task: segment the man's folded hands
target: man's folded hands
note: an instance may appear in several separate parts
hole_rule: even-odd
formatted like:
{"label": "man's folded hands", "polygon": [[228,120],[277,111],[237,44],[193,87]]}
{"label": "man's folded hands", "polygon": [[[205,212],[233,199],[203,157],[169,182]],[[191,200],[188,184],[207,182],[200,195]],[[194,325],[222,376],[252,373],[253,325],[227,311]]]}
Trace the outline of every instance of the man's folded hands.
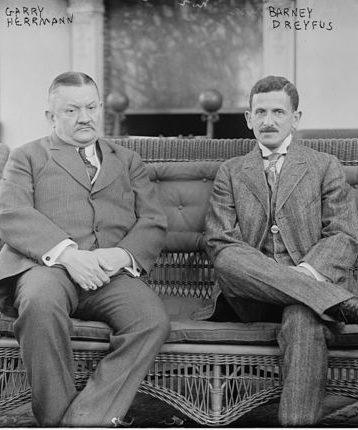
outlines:
{"label": "man's folded hands", "polygon": [[131,265],[131,259],[127,252],[120,248],[102,248],[92,251],[78,250],[68,246],[60,255],[57,260],[66,269],[73,280],[82,288],[87,291],[96,289],[110,282],[110,277],[117,273],[123,268]]}

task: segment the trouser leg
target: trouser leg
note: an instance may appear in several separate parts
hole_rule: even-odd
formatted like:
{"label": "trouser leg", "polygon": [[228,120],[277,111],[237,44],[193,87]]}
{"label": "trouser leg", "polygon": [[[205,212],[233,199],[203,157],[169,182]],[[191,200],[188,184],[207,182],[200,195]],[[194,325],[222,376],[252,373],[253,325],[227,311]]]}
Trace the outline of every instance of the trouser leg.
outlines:
{"label": "trouser leg", "polygon": [[15,305],[18,309],[19,316],[14,325],[14,333],[20,345],[23,360],[32,390],[32,403],[34,415],[40,425],[48,426],[57,425],[66,409],[76,394],[73,375],[73,358],[70,340],[70,321],[69,314],[74,311],[77,305],[77,294],[76,289],[64,270],[57,268],[52,268],[36,266],[20,276],[17,282],[15,293]]}
{"label": "trouser leg", "polygon": [[331,338],[331,333],[318,316],[308,307],[301,305],[295,305],[284,308],[281,330],[278,339],[279,345],[283,355],[283,389],[279,409],[279,421],[284,426],[308,426],[316,424],[321,416],[326,383],[328,365],[327,350],[327,340]]}
{"label": "trouser leg", "polygon": [[228,247],[221,251],[214,264],[220,286],[227,297],[237,297],[285,307],[292,304],[301,303],[306,305],[323,317],[323,313],[329,308],[354,296],[341,287],[328,282],[320,282],[288,266],[283,266],[255,249],[252,253],[240,253],[237,247]]}
{"label": "trouser leg", "polygon": [[144,282],[137,278],[132,278],[126,275],[121,275],[112,279],[109,284],[96,291],[82,293],[79,306],[80,318],[103,320],[113,328],[114,333],[111,339],[111,351],[100,363],[84,389],[74,400],[63,417],[62,424],[72,426],[109,426],[114,416],[123,419],[134,397],[137,390],[169,332],[169,321],[161,301],[158,297]]}

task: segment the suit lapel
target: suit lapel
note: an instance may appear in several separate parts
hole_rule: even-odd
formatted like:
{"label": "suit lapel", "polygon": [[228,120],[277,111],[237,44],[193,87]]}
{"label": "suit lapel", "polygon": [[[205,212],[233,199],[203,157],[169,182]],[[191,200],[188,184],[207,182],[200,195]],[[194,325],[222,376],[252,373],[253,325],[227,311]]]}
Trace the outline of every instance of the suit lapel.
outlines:
{"label": "suit lapel", "polygon": [[300,145],[294,141],[290,145],[288,150],[287,155],[282,167],[280,174],[278,188],[277,192],[276,211],[280,210],[307,171],[307,162],[305,157],[300,149]]}
{"label": "suit lapel", "polygon": [[240,173],[240,178],[250,190],[253,194],[260,202],[264,209],[266,214],[269,216],[270,209],[269,202],[269,191],[265,174],[261,152],[257,144],[254,149],[250,153],[246,155],[242,170]]}
{"label": "suit lapel", "polygon": [[91,188],[91,184],[84,164],[74,146],[67,144],[57,137],[54,133],[51,137],[51,141],[50,150],[54,161],[67,172],[78,182],[86,188],[90,190]]}
{"label": "suit lapel", "polygon": [[93,192],[97,192],[108,186],[110,184],[118,177],[121,172],[119,160],[114,147],[106,141],[99,139],[99,143],[102,154],[102,161],[101,168],[92,190]]}

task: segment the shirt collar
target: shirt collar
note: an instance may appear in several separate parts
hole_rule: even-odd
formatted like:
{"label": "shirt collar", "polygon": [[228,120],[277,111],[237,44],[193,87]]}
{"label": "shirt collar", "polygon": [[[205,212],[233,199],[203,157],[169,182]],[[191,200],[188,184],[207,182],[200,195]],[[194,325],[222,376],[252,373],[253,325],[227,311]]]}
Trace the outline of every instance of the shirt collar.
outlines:
{"label": "shirt collar", "polygon": [[260,149],[263,157],[265,158],[269,156],[273,153],[286,154],[288,149],[288,147],[290,144],[292,139],[292,135],[290,133],[284,140],[280,146],[274,151],[270,150],[270,149],[263,145],[259,142],[258,143]]}
{"label": "shirt collar", "polygon": [[[92,157],[94,156],[96,152],[95,151],[95,143],[94,143],[85,147],[85,154],[88,159],[88,157]],[[79,149],[79,147],[76,147],[77,152]]]}
{"label": "shirt collar", "polygon": [[[79,147],[73,145],[66,142],[58,136],[56,132],[54,130],[51,135],[51,138],[54,143],[58,145],[59,144],[61,144],[74,147],[78,153]],[[96,153],[96,147],[97,141],[85,147],[85,151],[86,157],[91,157],[95,155]]]}

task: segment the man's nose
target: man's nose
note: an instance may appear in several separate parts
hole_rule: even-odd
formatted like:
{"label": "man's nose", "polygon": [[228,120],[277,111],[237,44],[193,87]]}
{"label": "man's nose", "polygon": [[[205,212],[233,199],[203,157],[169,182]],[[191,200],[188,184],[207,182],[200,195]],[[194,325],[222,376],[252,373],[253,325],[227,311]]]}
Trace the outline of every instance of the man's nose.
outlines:
{"label": "man's nose", "polygon": [[273,121],[274,122],[272,114],[270,112],[266,113],[266,114],[263,119],[263,123],[266,127],[267,126],[273,125]]}
{"label": "man's nose", "polygon": [[80,109],[79,112],[78,116],[78,120],[76,120],[80,123],[86,123],[90,121],[91,119],[86,109]]}

